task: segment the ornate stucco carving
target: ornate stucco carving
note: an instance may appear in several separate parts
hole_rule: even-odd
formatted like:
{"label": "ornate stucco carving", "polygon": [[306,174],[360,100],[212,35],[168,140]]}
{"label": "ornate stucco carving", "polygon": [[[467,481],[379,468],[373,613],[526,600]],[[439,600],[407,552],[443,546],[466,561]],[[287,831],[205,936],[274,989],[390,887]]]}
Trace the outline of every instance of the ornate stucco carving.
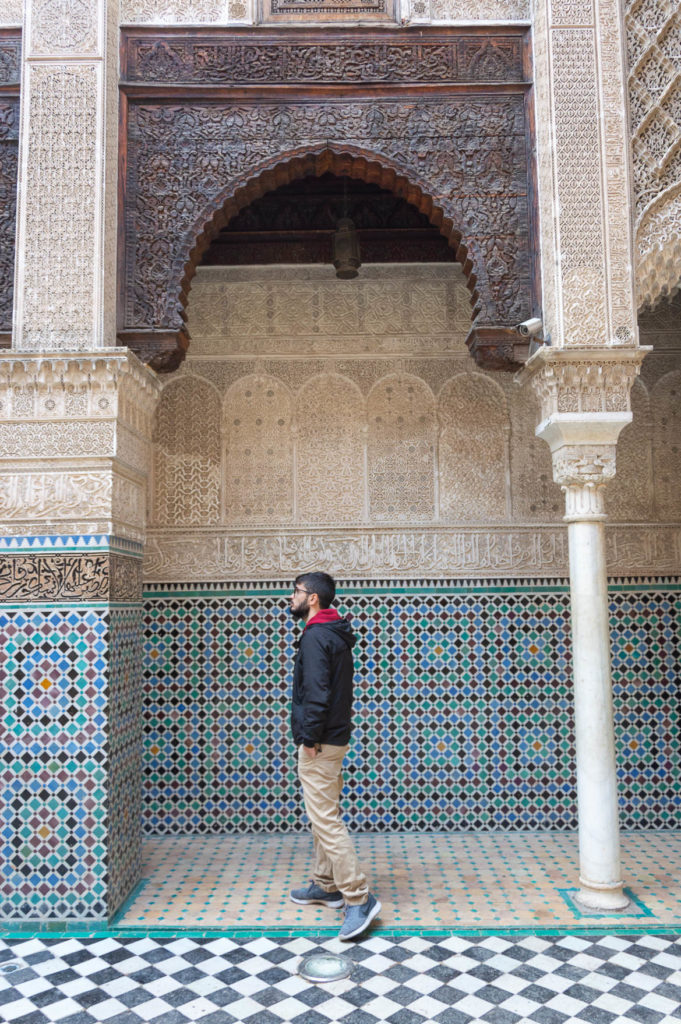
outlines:
{"label": "ornate stucco carving", "polygon": [[597,15],[591,0],[573,3],[556,0],[539,0],[534,9],[534,30],[537,108],[538,183],[542,253],[543,320],[556,346],[594,347],[635,345],[637,337],[634,294],[632,234],[629,205],[629,171],[626,146],[628,133],[622,99],[625,82],[622,55],[620,15],[617,0],[600,0]]}
{"label": "ornate stucco carving", "polygon": [[142,588],[142,559],[106,553],[96,554],[4,554],[0,555],[0,601],[74,601],[93,600],[140,601]]}
{"label": "ornate stucco carving", "polygon": [[220,397],[214,387],[206,381],[189,375],[171,383],[164,391],[154,429],[154,520],[160,524],[212,525],[219,520],[221,486],[220,477],[221,456],[220,445]]}
{"label": "ornate stucco carving", "polygon": [[656,510],[659,516],[666,519],[681,519],[681,369],[667,374],[655,383],[651,392],[653,416],[654,470]]}
{"label": "ornate stucco carving", "polygon": [[57,54],[85,56],[95,56],[98,50],[98,38],[100,30],[100,13],[112,4],[91,0],[31,0],[26,21],[28,52],[29,56],[53,56]]}
{"label": "ornate stucco carving", "polygon": [[554,479],[566,495],[566,520],[605,518],[604,494],[606,485],[615,476],[617,440],[621,432],[632,420],[630,392],[646,351],[631,349],[626,353],[610,349],[597,354],[584,350],[580,354],[566,349],[554,352],[545,348],[538,351],[518,376],[520,382],[532,386],[540,401],[542,418],[535,432],[548,443],[552,455]]}
{"label": "ornate stucco carving", "polygon": [[[254,23],[253,0],[149,0],[122,0],[121,11],[122,24],[145,23],[160,25],[185,24],[202,24],[225,25],[236,23]],[[453,22],[529,20],[530,14],[528,0],[471,0],[467,3],[457,0],[411,0],[402,4],[402,16],[414,24],[435,22],[444,24]]]}
{"label": "ornate stucco carving", "polygon": [[119,349],[96,355],[71,354],[30,356],[7,353],[0,356],[0,513],[12,533],[58,531],[65,527],[88,532],[116,532],[139,540],[143,535],[145,520],[145,480],[148,469],[153,410],[159,388],[155,376],[134,357]]}
{"label": "ornate stucco carving", "polygon": [[[655,522],[679,523],[668,496],[661,496],[665,514],[654,512],[652,454],[681,442],[681,425],[672,420],[665,435],[660,423],[673,402],[674,377],[660,383],[659,429],[654,442],[647,390],[635,377],[643,352],[554,352],[536,382],[545,410],[532,389],[517,387],[508,375],[478,372],[464,346],[466,324],[438,308],[417,336],[400,329],[374,336],[369,351],[352,348],[353,330],[366,312],[366,290],[354,292],[355,310],[348,299],[327,328],[334,343],[315,355],[309,353],[311,334],[294,335],[294,320],[283,303],[284,319],[275,327],[262,313],[229,319],[240,285],[251,296],[266,282],[269,309],[279,268],[224,269],[192,292],[188,326],[209,321],[211,307],[226,315],[221,334],[219,317],[206,335],[206,355],[191,357],[176,374],[165,378],[155,426],[153,514],[146,561],[150,580],[199,580],[288,578],[296,564],[311,565],[319,558],[338,575],[471,574],[566,573],[567,561],[561,523],[566,501],[554,479],[550,447],[533,431],[541,418],[557,415],[579,420],[629,416],[629,387],[634,418],[618,445],[618,474],[608,486],[605,505],[622,526],[610,531],[610,571],[673,571],[677,532]],[[325,276],[302,267],[283,269],[280,285],[317,310],[326,302]],[[421,282],[402,267],[383,267],[379,301],[390,295],[392,309],[408,310]],[[681,354],[670,349],[648,356],[652,385],[666,370],[679,370]],[[159,485],[165,459],[175,459],[176,475],[172,499]],[[458,268],[429,267],[433,285],[460,281]],[[420,339],[421,346],[407,357],[405,338]],[[588,453],[580,449],[574,460],[585,473]],[[247,355],[250,337],[263,348],[258,355]],[[565,456],[559,474],[564,485],[571,468]],[[590,462],[607,470],[599,447]]]}
{"label": "ornate stucco carving", "polygon": [[26,0],[17,217],[17,249],[15,274],[14,347],[21,351],[87,350],[115,344],[116,225],[118,142],[117,47],[118,3],[113,0]]}
{"label": "ornate stucco carving", "polygon": [[202,24],[225,25],[233,23],[251,23],[253,19],[253,0],[121,0],[121,24],[146,23],[155,25],[192,24]]}
{"label": "ornate stucco carving", "polygon": [[502,521],[508,518],[511,498],[510,485],[509,448],[510,421],[506,396],[498,383],[478,373],[464,372],[447,381],[439,391],[437,408],[440,427],[437,467],[439,508],[441,517],[461,522]]}
{"label": "ornate stucco carving", "polygon": [[[340,528],[306,531],[288,529],[284,532],[195,531],[150,531],[145,548],[145,578],[149,581],[168,582],[250,580],[291,580],[296,573],[306,569],[321,568],[341,578],[379,578],[468,576],[499,577],[514,575],[539,576],[566,576],[568,569],[567,535],[564,527],[550,526],[490,530],[484,528],[407,530]],[[614,574],[677,573],[681,557],[681,529],[678,525],[660,526],[648,524],[642,527],[607,526],[608,568]]]}
{"label": "ornate stucco carving", "polygon": [[[97,125],[98,72],[94,65],[30,65],[23,81],[27,95],[21,145],[24,163],[20,175],[18,258],[16,290],[19,300],[16,317],[17,348],[35,351],[54,349],[74,350],[92,348],[96,314],[96,255],[94,244],[99,196],[95,184]],[[50,252],[49,265],[46,269],[45,252]],[[22,190],[26,192],[26,202],[21,201]]]}
{"label": "ornate stucco carving", "polygon": [[13,27],[22,25],[23,17],[23,5],[22,0],[1,0],[0,5],[0,25]]}
{"label": "ornate stucco carving", "polygon": [[220,355],[227,347],[232,354],[256,355],[294,353],[304,346],[310,355],[335,355],[387,350],[413,354],[448,351],[466,353],[465,336],[471,324],[470,295],[458,265],[408,264],[401,266],[365,266],[357,281],[343,281],[334,277],[328,266],[239,268],[208,267],[200,269],[191,289],[191,356]]}
{"label": "ornate stucco carving", "polygon": [[674,0],[628,0],[625,4],[629,73],[629,87],[636,209],[637,279],[639,305],[654,305],[661,296],[674,294],[681,283],[681,60],[681,12]]}
{"label": "ornate stucco carving", "polygon": [[631,407],[633,417],[632,422],[623,429],[617,441],[617,471],[615,477],[609,484],[607,494],[607,511],[610,519],[631,522],[645,522],[654,518],[653,497],[653,442],[650,411],[650,399],[643,380],[637,379],[633,384],[630,394]]}
{"label": "ornate stucco carving", "polygon": [[427,20],[438,23],[467,22],[481,20],[507,21],[522,20],[530,20],[530,5],[528,0],[460,0],[411,0],[411,10],[412,22]]}

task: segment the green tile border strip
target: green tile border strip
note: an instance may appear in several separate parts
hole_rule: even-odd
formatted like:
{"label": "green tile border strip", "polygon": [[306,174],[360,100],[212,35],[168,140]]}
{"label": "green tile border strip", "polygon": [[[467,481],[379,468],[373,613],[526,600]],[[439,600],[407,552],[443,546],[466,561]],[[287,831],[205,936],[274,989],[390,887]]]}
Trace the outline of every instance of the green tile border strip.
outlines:
{"label": "green tile border strip", "polygon": [[110,917],[109,924],[110,929],[116,927],[121,919],[126,915],[139,896],[149,883],[150,878],[142,878],[132,889],[117,911]]}
{"label": "green tile border strip", "polygon": [[[338,598],[360,595],[401,594],[441,594],[445,595],[499,593],[568,593],[570,581],[566,578],[502,579],[498,578],[482,579],[457,579],[389,580],[338,580]],[[254,596],[287,597],[290,593],[290,585],[279,581],[260,581],[246,585],[242,582],[226,583],[185,582],[149,583],[144,586],[143,599],[149,601],[168,597],[241,599]],[[626,592],[668,590],[681,592],[681,577],[673,575],[662,577],[619,577],[609,579],[608,592]]]}
{"label": "green tile border strip", "polygon": [[[338,928],[221,928],[121,926],[97,929],[86,923],[75,923],[71,926],[37,929],[34,925],[24,930],[3,930],[0,926],[0,940],[6,941],[39,938],[155,938],[228,938],[232,939],[287,938],[330,939],[338,936]],[[432,927],[371,929],[368,936],[389,939],[417,937],[440,939],[452,937],[477,938],[493,936],[515,938],[532,936],[651,935],[681,935],[681,920],[672,925],[640,924],[620,926],[615,922],[604,924],[536,927],[526,926],[491,928],[438,928]]]}
{"label": "green tile border strip", "polygon": [[[589,911],[579,906],[572,894],[579,893],[579,888],[561,888],[557,890],[573,914],[579,919],[589,918],[594,919],[613,918],[613,913],[603,913],[596,911]],[[639,908],[639,913],[630,912],[626,910],[622,912],[622,917],[646,917],[653,918],[655,914],[628,888],[624,888],[623,892],[633,904]]]}

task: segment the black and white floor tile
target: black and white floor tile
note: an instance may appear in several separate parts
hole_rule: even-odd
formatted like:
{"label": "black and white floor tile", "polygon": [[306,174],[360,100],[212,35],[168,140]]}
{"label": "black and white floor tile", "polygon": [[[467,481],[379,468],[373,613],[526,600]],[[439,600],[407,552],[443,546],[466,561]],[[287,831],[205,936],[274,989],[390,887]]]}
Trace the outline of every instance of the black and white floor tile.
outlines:
{"label": "black and white floor tile", "polygon": [[[464,1024],[468,1022],[554,1024],[676,1024],[681,1021],[681,935],[605,935],[596,936],[458,937],[439,938],[374,935],[352,946],[334,939],[278,938],[41,937],[0,941],[0,1020],[5,1024],[229,1024],[329,1024],[336,1021],[345,1024]],[[344,981],[317,985],[304,981],[297,972],[302,957],[321,948],[345,954],[355,963],[351,977]]]}

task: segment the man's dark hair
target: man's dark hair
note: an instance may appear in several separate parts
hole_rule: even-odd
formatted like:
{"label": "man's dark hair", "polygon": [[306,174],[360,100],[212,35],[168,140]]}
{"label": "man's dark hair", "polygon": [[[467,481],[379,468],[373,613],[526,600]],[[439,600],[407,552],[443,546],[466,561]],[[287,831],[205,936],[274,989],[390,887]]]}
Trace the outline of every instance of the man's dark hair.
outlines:
{"label": "man's dark hair", "polygon": [[295,584],[303,586],[309,593],[314,593],[318,595],[320,608],[324,609],[329,608],[335,597],[336,591],[336,585],[334,580],[329,574],[319,571],[304,573],[296,577]]}

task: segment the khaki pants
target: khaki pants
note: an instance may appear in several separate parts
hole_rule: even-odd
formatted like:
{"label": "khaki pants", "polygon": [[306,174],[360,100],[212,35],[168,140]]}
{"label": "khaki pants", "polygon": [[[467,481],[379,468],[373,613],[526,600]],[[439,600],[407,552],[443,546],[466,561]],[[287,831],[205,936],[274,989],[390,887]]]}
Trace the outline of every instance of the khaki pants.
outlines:
{"label": "khaki pants", "polygon": [[313,879],[325,892],[340,890],[347,904],[363,904],[369,898],[366,876],[361,872],[349,834],[340,814],[340,795],[342,787],[342,763],[349,746],[335,746],[324,744],[314,758],[306,755],[301,744],[298,754],[298,774],[303,790],[304,802],[314,840],[315,860]]}

